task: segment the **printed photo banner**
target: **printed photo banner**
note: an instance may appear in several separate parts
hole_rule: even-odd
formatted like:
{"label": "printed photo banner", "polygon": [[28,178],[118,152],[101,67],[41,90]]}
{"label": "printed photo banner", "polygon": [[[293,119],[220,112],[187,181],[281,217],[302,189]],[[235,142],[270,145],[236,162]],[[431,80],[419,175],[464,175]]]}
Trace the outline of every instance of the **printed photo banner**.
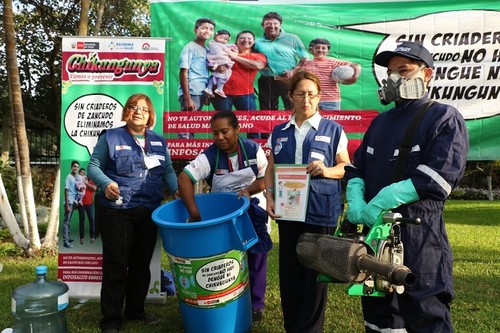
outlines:
{"label": "printed photo banner", "polygon": [[[62,87],[61,156],[60,160],[61,174],[61,202],[59,240],[58,277],[70,286],[70,297],[81,299],[99,298],[102,276],[102,245],[100,236],[91,244],[90,224],[87,214],[84,214],[82,227],[84,232],[83,245],[80,241],[79,224],[80,213],[76,208],[69,223],[70,239],[74,239],[72,248],[63,247],[63,235],[65,208],[64,190],[66,177],[71,173],[71,162],[76,159],[82,168],[86,169],[101,130],[123,126],[121,119],[123,106],[130,95],[137,93],[145,93],[151,98],[158,119],[153,129],[158,133],[162,133],[162,118],[164,101],[165,53],[166,38],[128,38],[62,37]],[[152,299],[165,300],[160,291],[161,242],[159,238],[151,264],[152,280],[150,285],[148,298]],[[96,215],[97,233],[99,220]]]}
{"label": "printed photo banner", "polygon": [[[165,111],[179,111],[177,92],[179,81],[179,56],[183,47],[194,38],[194,22],[201,17],[208,17],[216,21],[216,30],[227,29],[232,35],[231,44],[239,31],[252,30],[258,38],[264,33],[260,22],[266,13],[276,11],[283,17],[282,29],[288,33],[297,34],[306,47],[313,38],[327,38],[331,44],[330,56],[360,64],[362,68],[361,75],[356,84],[340,86],[343,110],[376,110],[380,112],[388,110],[391,106],[383,106],[378,99],[377,90],[386,76],[386,69],[373,64],[374,55],[386,50],[394,50],[401,41],[420,41],[432,52],[435,64],[434,75],[429,92],[432,99],[455,106],[466,120],[470,135],[470,145],[469,160],[500,160],[500,137],[496,134],[500,125],[500,28],[500,1],[390,1],[361,1],[351,0],[329,1],[288,0],[222,1],[215,0],[201,1],[151,0],[151,34],[156,37],[173,36],[173,41],[167,45],[166,83],[170,88],[165,103]],[[405,7],[404,11],[394,9]]]}
{"label": "printed photo banner", "polygon": [[[206,137],[211,137],[210,120],[215,111],[209,111],[207,112],[165,112],[163,120],[164,124],[164,134],[172,138],[166,139],[172,159],[193,159],[212,144],[214,140]],[[343,126],[349,141],[348,149],[351,156],[360,144],[363,135],[373,118],[380,113],[373,110],[364,110],[360,111],[321,111],[322,116],[328,119],[334,120]],[[235,111],[240,127],[240,133],[270,133],[274,126],[289,120],[290,116],[290,111]],[[177,139],[177,135],[171,134],[186,133],[204,133],[206,138],[198,138],[194,140]],[[263,139],[253,139],[260,143],[267,155],[270,153],[269,149],[266,145],[267,140]]]}

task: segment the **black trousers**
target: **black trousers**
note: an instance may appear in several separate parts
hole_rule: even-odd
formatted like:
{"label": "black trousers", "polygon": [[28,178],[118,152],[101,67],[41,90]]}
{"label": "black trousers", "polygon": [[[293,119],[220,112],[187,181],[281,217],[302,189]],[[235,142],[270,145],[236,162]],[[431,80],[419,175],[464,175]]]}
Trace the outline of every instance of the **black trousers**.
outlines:
{"label": "black trousers", "polygon": [[[101,312],[103,316],[101,323],[101,328],[120,328],[123,321],[123,316],[130,319],[139,318],[144,312],[144,305],[147,294],[151,276],[149,266],[157,238],[157,227],[151,219],[152,210],[141,206],[136,208],[126,209],[113,209],[101,206],[101,223],[100,227],[103,247],[103,258],[102,269],[103,273],[101,293]],[[125,312],[122,314],[123,306]]]}
{"label": "black trousers", "polygon": [[318,273],[301,265],[297,258],[296,251],[296,247],[299,236],[303,233],[332,234],[334,228],[330,227],[317,226],[295,221],[278,221],[279,235],[279,274],[281,303],[284,317],[284,326],[287,333],[323,333],[323,328],[328,286],[326,283],[317,282]]}
{"label": "black trousers", "polygon": [[[436,290],[432,290],[429,276],[417,277],[424,283],[428,283],[428,288],[423,290],[415,291],[406,291],[402,294],[393,293],[383,297],[361,297],[366,333],[374,333],[384,331],[389,331],[389,329],[404,331],[410,333],[453,333],[454,331],[451,319],[450,306],[451,298],[449,294],[444,291],[440,293]],[[417,281],[417,285],[422,282]]]}
{"label": "black trousers", "polygon": [[279,110],[279,98],[281,98],[283,102],[285,110],[292,110],[292,104],[289,98],[288,94],[290,86],[290,80],[276,80],[271,76],[261,76],[258,80],[258,92],[259,106],[260,110]]}
{"label": "black trousers", "polygon": [[95,226],[94,210],[94,206],[95,205],[92,204],[88,205],[78,205],[79,219],[79,233],[80,239],[84,239],[85,237],[85,216],[87,216],[89,223],[89,235],[91,239],[96,237]]}

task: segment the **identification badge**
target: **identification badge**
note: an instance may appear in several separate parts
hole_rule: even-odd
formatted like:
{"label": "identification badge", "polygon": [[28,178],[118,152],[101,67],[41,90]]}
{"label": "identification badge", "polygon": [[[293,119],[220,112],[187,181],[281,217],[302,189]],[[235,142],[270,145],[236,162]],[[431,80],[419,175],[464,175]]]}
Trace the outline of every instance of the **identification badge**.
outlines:
{"label": "identification badge", "polygon": [[147,168],[148,169],[152,169],[156,167],[161,165],[157,155],[151,154],[153,155],[145,155],[144,160],[145,160],[145,164]]}
{"label": "identification badge", "polygon": [[275,155],[279,154],[283,147],[281,142],[279,141],[277,141],[275,146],[274,149],[274,153]]}
{"label": "identification badge", "polygon": [[281,142],[287,142],[288,140],[288,138],[286,137],[279,137],[281,138],[277,138],[276,143],[274,149],[274,153],[275,155],[279,154],[283,147],[283,143]]}

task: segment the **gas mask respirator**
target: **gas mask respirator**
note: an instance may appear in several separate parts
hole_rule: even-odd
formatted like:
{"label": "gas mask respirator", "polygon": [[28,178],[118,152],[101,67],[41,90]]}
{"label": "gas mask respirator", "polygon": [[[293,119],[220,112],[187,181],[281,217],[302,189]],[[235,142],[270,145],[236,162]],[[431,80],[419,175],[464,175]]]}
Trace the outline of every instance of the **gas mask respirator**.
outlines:
{"label": "gas mask respirator", "polygon": [[382,80],[382,86],[378,90],[379,97],[382,104],[386,105],[399,99],[419,99],[424,96],[426,89],[424,80],[421,76],[413,78],[416,72],[417,72],[425,67],[419,67],[406,78],[395,72],[390,74],[387,80]]}

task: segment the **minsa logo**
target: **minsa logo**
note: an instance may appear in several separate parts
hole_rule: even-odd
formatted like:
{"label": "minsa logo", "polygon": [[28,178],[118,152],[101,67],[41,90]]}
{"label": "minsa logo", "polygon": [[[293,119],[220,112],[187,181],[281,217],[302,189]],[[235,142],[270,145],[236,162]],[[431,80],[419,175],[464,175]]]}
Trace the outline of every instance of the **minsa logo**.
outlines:
{"label": "minsa logo", "polygon": [[86,42],[80,41],[76,43],[76,48],[79,49],[96,50],[100,49],[99,48],[99,43],[97,42]]}
{"label": "minsa logo", "polygon": [[157,45],[156,47],[153,43],[153,47],[149,42],[148,44],[147,42],[142,44],[141,49],[143,51],[160,51],[160,49]]}

